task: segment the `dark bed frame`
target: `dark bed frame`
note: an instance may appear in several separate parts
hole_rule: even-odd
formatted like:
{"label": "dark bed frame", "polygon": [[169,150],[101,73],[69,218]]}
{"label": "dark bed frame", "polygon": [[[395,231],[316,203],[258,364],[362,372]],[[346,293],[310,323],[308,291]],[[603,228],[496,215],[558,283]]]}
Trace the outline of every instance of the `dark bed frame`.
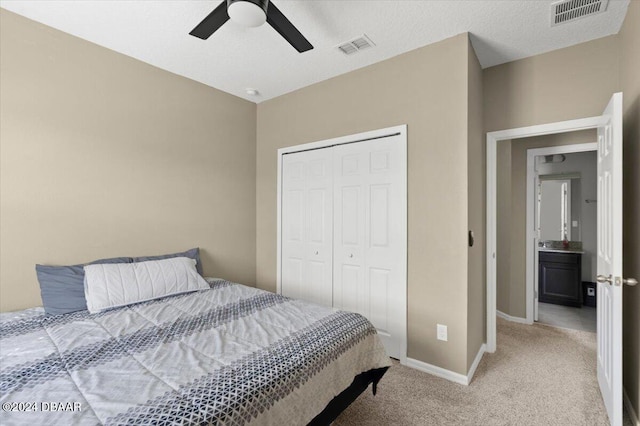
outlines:
{"label": "dark bed frame", "polygon": [[375,369],[360,374],[355,377],[351,385],[338,395],[326,406],[324,410],[313,419],[308,425],[311,426],[325,426],[330,424],[354,401],[368,388],[369,384],[373,384],[372,389],[373,394],[376,395],[377,385],[379,381],[387,371],[388,367]]}

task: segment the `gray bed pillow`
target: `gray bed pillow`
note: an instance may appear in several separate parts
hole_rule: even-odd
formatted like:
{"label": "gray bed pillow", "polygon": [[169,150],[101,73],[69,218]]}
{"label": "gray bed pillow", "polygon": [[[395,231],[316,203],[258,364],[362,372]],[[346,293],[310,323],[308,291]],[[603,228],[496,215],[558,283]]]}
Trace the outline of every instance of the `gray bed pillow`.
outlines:
{"label": "gray bed pillow", "polygon": [[[42,265],[36,264],[36,270],[37,276],[40,286],[41,296],[46,315],[59,315],[83,310],[87,310],[86,300],[84,290],[84,264],[67,266],[54,266]],[[103,259],[90,262],[90,264],[97,264],[130,263],[133,259],[126,257],[121,257],[117,258]]]}
{"label": "gray bed pillow", "polygon": [[163,255],[153,256],[136,257],[131,260],[134,262],[139,262],[155,260],[160,260],[177,257],[185,257],[193,259],[196,261],[196,269],[199,274],[203,277],[203,271],[199,253],[199,248],[194,248],[183,252]]}

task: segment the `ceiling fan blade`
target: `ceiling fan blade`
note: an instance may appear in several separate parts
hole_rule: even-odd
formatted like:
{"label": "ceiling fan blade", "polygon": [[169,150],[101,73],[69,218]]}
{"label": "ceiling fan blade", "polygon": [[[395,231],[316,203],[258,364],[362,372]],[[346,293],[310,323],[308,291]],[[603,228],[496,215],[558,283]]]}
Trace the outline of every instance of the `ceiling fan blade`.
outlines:
{"label": "ceiling fan blade", "polygon": [[271,1],[267,8],[267,22],[300,53],[313,49],[313,47],[310,43],[297,29],[282,13]]}
{"label": "ceiling fan blade", "polygon": [[204,40],[208,39],[211,35],[223,25],[229,18],[227,11],[227,1],[225,0],[218,6],[194,28],[189,34]]}

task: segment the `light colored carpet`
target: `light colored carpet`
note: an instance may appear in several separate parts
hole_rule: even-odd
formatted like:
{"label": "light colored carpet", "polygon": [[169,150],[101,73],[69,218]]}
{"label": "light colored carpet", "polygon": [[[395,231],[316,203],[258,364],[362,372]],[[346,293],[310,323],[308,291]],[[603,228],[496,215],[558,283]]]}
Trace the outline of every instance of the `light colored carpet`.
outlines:
{"label": "light colored carpet", "polygon": [[[493,354],[485,354],[470,385],[464,386],[394,363],[381,381],[375,398],[368,389],[334,422],[333,426],[369,425],[608,425],[609,421],[600,395],[596,374],[596,334],[542,325],[525,325],[513,323],[498,318],[498,350]],[[632,425],[626,413],[624,425]]]}

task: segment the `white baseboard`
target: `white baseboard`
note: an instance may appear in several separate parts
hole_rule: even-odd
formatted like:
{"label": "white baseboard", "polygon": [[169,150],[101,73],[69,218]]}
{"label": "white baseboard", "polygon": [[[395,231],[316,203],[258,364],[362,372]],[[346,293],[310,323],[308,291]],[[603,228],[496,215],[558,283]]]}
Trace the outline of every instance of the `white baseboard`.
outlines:
{"label": "white baseboard", "polygon": [[498,310],[496,310],[496,315],[499,317],[512,322],[520,323],[525,324],[529,324],[529,323],[526,319],[526,318],[512,316],[502,312]]}
{"label": "white baseboard", "polygon": [[626,391],[627,390],[623,388],[623,397],[624,405],[626,408],[628,413],[631,420],[631,423],[636,426],[640,426],[640,422],[638,416],[633,407]]}
{"label": "white baseboard", "polygon": [[464,385],[469,385],[486,349],[486,344],[482,344],[471,366],[467,375],[460,374],[431,364],[407,357],[405,365],[412,368],[419,370],[456,383]]}
{"label": "white baseboard", "polygon": [[407,366],[448,380],[457,383],[464,385],[468,385],[467,376],[427,363],[417,360],[410,358],[406,358],[406,364]]}
{"label": "white baseboard", "polygon": [[479,349],[477,354],[468,372],[467,377],[467,385],[471,383],[472,380],[476,370],[483,356],[486,351],[486,345],[484,342]]}

